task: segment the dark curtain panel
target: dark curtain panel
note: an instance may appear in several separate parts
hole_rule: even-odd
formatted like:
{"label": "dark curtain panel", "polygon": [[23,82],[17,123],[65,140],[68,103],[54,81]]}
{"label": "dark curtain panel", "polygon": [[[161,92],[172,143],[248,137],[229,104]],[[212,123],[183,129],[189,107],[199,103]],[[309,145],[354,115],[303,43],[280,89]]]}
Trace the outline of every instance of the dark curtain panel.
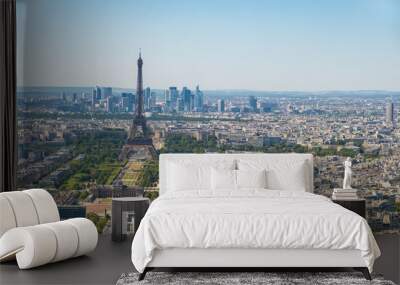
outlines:
{"label": "dark curtain panel", "polygon": [[16,123],[16,7],[15,0],[0,0],[0,191],[12,191],[16,189],[17,146]]}

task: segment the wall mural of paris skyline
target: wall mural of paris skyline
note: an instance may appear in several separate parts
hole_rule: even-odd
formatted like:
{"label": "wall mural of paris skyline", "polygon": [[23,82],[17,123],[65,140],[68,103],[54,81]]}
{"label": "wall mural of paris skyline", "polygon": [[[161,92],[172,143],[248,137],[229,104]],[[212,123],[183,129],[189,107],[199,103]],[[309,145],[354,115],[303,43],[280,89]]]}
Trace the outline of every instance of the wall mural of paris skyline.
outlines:
{"label": "wall mural of paris skyline", "polygon": [[[358,196],[367,199],[367,219],[375,232],[400,232],[400,138],[399,117],[400,85],[400,40],[397,35],[400,22],[400,4],[396,1],[325,1],[317,4],[311,1],[247,1],[164,1],[36,0],[34,5],[24,0],[18,0],[18,127],[19,149],[18,184],[20,188],[42,187],[50,190],[60,205],[79,205],[100,216],[110,212],[110,195],[141,195],[156,198],[158,191],[158,154],[168,152],[309,152],[315,155],[315,192],[330,197],[334,188],[342,186],[344,159],[352,157],[354,178],[353,187],[358,189]],[[138,100],[137,79],[138,71],[137,62],[140,48],[143,60],[143,110],[151,146],[143,144],[130,152],[127,143]]]}

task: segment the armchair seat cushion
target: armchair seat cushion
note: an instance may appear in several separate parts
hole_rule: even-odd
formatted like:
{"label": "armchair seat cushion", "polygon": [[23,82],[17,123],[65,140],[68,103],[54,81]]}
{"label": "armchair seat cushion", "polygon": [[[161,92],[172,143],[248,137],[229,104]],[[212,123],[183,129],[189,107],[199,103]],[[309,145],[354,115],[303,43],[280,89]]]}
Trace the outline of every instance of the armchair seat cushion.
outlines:
{"label": "armchair seat cushion", "polygon": [[20,269],[26,269],[39,266],[45,264],[83,255],[95,249],[98,239],[97,230],[95,226],[90,220],[82,218],[76,218],[63,221],[24,227],[19,227],[11,229],[4,234],[0,239],[0,260],[5,260],[15,255],[18,265]]}
{"label": "armchair seat cushion", "polygon": [[0,262],[5,260],[16,259],[20,269],[26,269],[86,254],[95,249],[98,239],[98,235],[96,227],[90,220],[83,218],[77,218],[61,221],[56,203],[50,193],[43,189],[28,189],[30,190],[6,192],[0,193]]}

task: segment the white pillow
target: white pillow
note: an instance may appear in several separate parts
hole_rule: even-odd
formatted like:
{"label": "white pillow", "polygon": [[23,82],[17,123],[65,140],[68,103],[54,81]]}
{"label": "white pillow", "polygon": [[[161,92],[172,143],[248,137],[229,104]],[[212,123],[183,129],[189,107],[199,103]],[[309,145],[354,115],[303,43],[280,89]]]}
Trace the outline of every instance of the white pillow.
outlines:
{"label": "white pillow", "polygon": [[168,171],[169,175],[168,180],[168,189],[171,191],[180,191],[191,190],[206,189],[210,189],[211,185],[210,180],[210,167],[204,166],[188,166],[183,164],[171,163],[170,162]]}
{"label": "white pillow", "polygon": [[167,183],[167,191],[174,191],[197,190],[212,190],[211,173],[211,168],[222,169],[232,169],[232,170],[236,168],[236,161],[232,161],[222,160],[214,161],[208,162],[210,161],[190,160],[180,160],[176,161],[167,163],[167,176],[168,174]]}
{"label": "white pillow", "polygon": [[291,167],[268,169],[267,172],[267,185],[268,189],[277,190],[299,191],[306,192],[306,188],[307,182],[305,168],[305,162],[301,162],[299,163],[295,163],[291,164]]}
{"label": "white pillow", "polygon": [[211,183],[212,183],[211,187],[214,191],[217,190],[230,190],[228,191],[236,190],[236,170],[228,169],[222,169],[212,168],[211,171]]}
{"label": "white pillow", "polygon": [[245,188],[267,188],[267,171],[264,169],[260,170],[238,170],[236,171],[237,181],[237,187],[238,189]]}
{"label": "white pillow", "polygon": [[306,191],[308,183],[308,179],[306,176],[306,161],[294,161],[288,158],[287,160],[280,160],[274,161],[270,159],[238,160],[239,170],[256,171],[254,170],[266,169],[267,188],[273,190],[303,191]]}

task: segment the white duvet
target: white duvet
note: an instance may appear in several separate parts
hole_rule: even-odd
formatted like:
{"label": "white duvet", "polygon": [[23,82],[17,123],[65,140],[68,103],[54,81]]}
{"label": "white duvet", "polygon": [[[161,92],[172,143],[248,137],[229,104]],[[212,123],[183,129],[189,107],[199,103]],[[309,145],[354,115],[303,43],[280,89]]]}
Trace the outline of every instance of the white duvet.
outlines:
{"label": "white duvet", "polygon": [[341,207],[322,196],[304,192],[300,192],[251,189],[247,191],[243,190],[231,192],[208,193],[195,191],[187,191],[167,193],[156,199],[151,205],[142,221],[134,238],[132,246],[132,261],[136,269],[141,273],[152,258],[155,249],[176,248],[259,248],[322,249],[359,249],[367,267],[372,271],[374,260],[380,256],[380,251],[365,219],[354,213]]}

